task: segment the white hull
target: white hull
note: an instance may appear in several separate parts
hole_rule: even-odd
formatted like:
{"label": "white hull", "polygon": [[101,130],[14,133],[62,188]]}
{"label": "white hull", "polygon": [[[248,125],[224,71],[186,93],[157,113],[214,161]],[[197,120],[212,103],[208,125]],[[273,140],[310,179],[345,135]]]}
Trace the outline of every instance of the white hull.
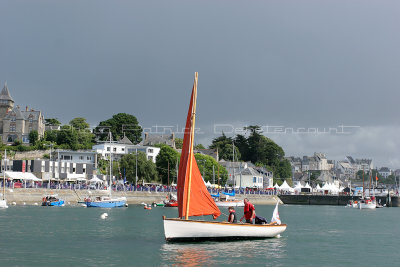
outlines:
{"label": "white hull", "polygon": [[244,205],[243,201],[215,201],[216,205],[219,207],[244,207]]}
{"label": "white hull", "polygon": [[4,199],[5,200],[0,200],[0,208],[8,208],[6,200]]}
{"label": "white hull", "polygon": [[164,219],[164,231],[166,240],[189,240],[202,239],[206,240],[223,239],[237,239],[260,238],[269,238],[277,236],[286,230],[286,224],[278,225],[268,225],[235,224],[224,222],[219,222],[199,221],[176,219]]}
{"label": "white hull", "polygon": [[376,203],[372,202],[373,203],[358,203],[358,207],[356,208],[363,209],[376,209]]}

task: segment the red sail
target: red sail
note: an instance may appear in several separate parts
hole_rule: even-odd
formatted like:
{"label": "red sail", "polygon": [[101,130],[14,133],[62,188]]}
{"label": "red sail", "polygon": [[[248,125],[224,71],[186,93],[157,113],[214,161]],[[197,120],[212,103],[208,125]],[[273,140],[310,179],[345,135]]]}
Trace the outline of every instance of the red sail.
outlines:
{"label": "red sail", "polygon": [[[208,191],[201,176],[192,150],[193,146],[191,144],[191,135],[193,124],[193,116],[194,112],[193,107],[196,95],[194,85],[192,92],[187,118],[180,161],[177,189],[179,217],[186,217],[187,204],[189,208],[187,216],[192,216],[213,215],[214,218],[218,217],[221,213]],[[188,192],[189,184],[189,165],[190,159],[192,160],[191,181],[190,192]],[[190,194],[189,203],[188,201],[188,193]]]}

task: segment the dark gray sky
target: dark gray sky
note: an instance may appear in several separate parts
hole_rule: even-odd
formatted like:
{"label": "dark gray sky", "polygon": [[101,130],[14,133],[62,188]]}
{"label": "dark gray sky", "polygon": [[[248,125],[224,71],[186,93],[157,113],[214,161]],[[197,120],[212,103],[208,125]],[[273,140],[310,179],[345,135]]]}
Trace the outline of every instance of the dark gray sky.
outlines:
{"label": "dark gray sky", "polygon": [[46,118],[57,117],[65,124],[74,117],[85,117],[92,126],[121,111],[135,115],[144,127],[178,125],[183,127],[194,73],[199,71],[198,124],[204,134],[198,134],[198,141],[207,144],[217,136],[214,132],[215,124],[227,124],[237,128],[250,124],[282,126],[286,128],[313,128],[336,127],[340,125],[359,126],[346,135],[324,134],[266,134],[283,146],[288,155],[303,155],[318,151],[326,153],[328,158],[341,159],[348,154],[373,158],[378,166],[400,167],[399,138],[400,60],[399,1],[336,0],[332,1],[279,0],[273,1],[108,1],[0,0],[0,83],[7,81],[12,96],[18,105],[41,109]]}

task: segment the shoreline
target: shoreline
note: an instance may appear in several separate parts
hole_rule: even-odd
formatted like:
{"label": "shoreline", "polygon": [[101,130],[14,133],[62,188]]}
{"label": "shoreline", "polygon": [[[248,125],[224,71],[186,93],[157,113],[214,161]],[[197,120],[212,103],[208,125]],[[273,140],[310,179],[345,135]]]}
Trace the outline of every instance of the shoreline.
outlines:
{"label": "shoreline", "polygon": [[[32,188],[20,188],[10,189],[6,188],[6,194],[5,194],[8,205],[11,205],[14,201],[16,205],[41,205],[42,199],[47,195],[56,194],[65,201],[66,205],[71,206],[78,205],[78,201],[82,201],[86,197],[90,195],[94,196],[99,195],[107,195],[109,191],[101,190],[74,190],[64,189],[58,190],[54,189]],[[131,205],[145,203],[150,204],[154,202],[162,202],[165,198],[168,192],[157,192],[135,191],[113,191],[112,194],[117,197],[127,197],[127,203]],[[274,205],[278,202],[283,205],[283,202],[275,195],[237,195],[236,200],[243,200],[246,196],[253,204],[264,205]]]}

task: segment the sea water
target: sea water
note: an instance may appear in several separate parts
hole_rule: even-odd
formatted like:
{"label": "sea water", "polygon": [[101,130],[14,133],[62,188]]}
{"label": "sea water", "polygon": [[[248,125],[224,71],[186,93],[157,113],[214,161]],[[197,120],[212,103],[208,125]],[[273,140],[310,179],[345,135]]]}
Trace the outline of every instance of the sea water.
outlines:
{"label": "sea water", "polygon": [[[127,208],[106,209],[75,207],[67,207],[11,206],[7,209],[0,210],[0,266],[167,266],[174,265],[183,266],[200,265],[213,266],[238,264],[243,265],[287,266],[397,266],[400,261],[400,230],[398,224],[400,217],[400,208],[385,208],[374,210],[360,210],[338,206],[279,206],[279,211],[282,222],[289,224],[287,230],[278,238],[249,241],[165,243],[163,232],[162,215],[169,217],[177,217],[177,208],[154,207],[150,210],[146,210],[141,206],[132,205]],[[256,205],[256,213],[270,220],[274,206]],[[243,211],[242,207],[236,210],[240,219]],[[106,211],[109,217],[103,220],[101,216]],[[219,220],[225,220],[226,216],[222,215]]]}

